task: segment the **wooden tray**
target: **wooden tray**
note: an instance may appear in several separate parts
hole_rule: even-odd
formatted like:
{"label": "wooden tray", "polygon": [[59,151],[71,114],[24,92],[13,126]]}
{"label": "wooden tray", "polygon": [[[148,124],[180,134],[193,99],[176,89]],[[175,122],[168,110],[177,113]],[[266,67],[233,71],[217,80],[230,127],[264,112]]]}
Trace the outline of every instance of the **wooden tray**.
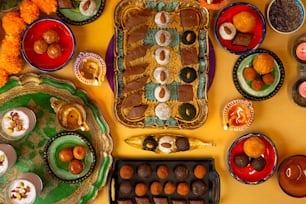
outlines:
{"label": "wooden tray", "polygon": [[[133,1],[127,0],[123,0],[117,6],[115,10],[115,114],[118,120],[123,124],[129,127],[146,127],[169,128],[196,128],[203,124],[206,120],[208,111],[207,100],[209,62],[208,57],[209,50],[208,45],[208,31],[209,18],[207,10],[201,7],[198,1],[191,0],[187,1],[173,1],[167,0],[161,1],[137,0]],[[160,47],[169,50],[170,54],[170,61],[164,65],[155,60],[156,52]],[[169,72],[169,80],[164,84],[159,83],[153,73],[159,67],[165,67]],[[171,43],[167,45],[159,44],[154,35],[160,31],[168,31],[171,35]],[[159,101],[154,93],[161,85],[169,90],[171,98],[165,101]],[[196,76],[195,80],[188,82],[184,81],[180,75],[181,71],[187,67],[191,67]],[[165,26],[161,26],[154,22],[156,18],[162,12],[168,13],[171,22]],[[157,117],[155,108],[162,103],[170,112],[168,117]],[[196,60],[191,63],[184,61],[182,57],[187,49],[193,49]],[[140,91],[141,102],[136,102],[132,105],[126,107],[125,102],[133,94]],[[183,43],[182,37],[186,31],[192,31],[195,35],[195,41],[190,44]],[[145,70],[141,73],[129,75],[127,70],[140,64],[147,64]],[[193,117],[186,118],[179,110],[181,106],[186,104],[193,109]],[[130,36],[138,34],[138,29],[142,30],[143,26],[147,27],[146,36],[130,43]],[[148,46],[145,55],[131,60],[129,55],[134,51],[142,48]],[[187,26],[183,22],[182,18],[190,17],[190,13],[186,15],[183,11],[191,11],[196,23],[191,26]],[[126,87],[131,86],[130,82],[136,82],[146,77],[145,84],[131,90],[126,91]],[[132,118],[130,113],[140,107],[147,107],[143,114]],[[130,26],[136,18],[148,18],[134,26]],[[183,100],[183,91],[193,93]],[[182,91],[183,86],[189,90]]]}
{"label": "wooden tray", "polygon": [[[86,203],[94,198],[99,190],[105,185],[108,173],[112,164],[112,158],[111,154],[113,146],[112,140],[109,134],[109,128],[95,104],[91,102],[87,94],[83,91],[77,88],[70,82],[56,79],[46,75],[26,74],[19,77],[11,77],[8,83],[0,89],[0,113],[14,107],[24,106],[32,109],[35,113],[37,120],[34,130],[19,141],[13,142],[6,141],[0,137],[1,143],[9,143],[14,146],[18,157],[16,164],[5,175],[0,178],[0,203],[4,203],[4,190],[8,182],[14,179],[24,172],[34,172],[40,176],[43,182],[44,186],[42,193],[38,196],[35,203],[39,204],[48,203]],[[71,102],[76,102],[84,105],[87,115],[87,121],[89,125],[89,131],[79,132],[83,135],[87,137],[92,143],[96,153],[97,159],[96,167],[91,175],[83,182],[75,184],[60,183],[48,173],[43,161],[44,148],[50,138],[54,136],[58,133],[64,131],[55,119],[55,113],[50,104],[50,97],[54,97]]]}

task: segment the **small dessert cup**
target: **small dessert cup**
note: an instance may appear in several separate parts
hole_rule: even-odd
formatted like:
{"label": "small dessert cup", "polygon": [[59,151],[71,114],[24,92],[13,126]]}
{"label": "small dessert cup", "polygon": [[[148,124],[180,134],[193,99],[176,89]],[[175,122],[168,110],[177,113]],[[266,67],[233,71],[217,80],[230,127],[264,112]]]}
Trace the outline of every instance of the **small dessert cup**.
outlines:
{"label": "small dessert cup", "polygon": [[18,140],[22,138],[33,130],[35,126],[36,122],[36,117],[34,112],[28,108],[24,107],[18,107],[10,110],[6,112],[2,115],[1,122],[1,129],[2,135],[5,139],[10,140]]}
{"label": "small dessert cup", "polygon": [[15,150],[11,145],[7,144],[0,144],[0,176],[4,175],[15,163],[17,159],[17,155]]}
{"label": "small dessert cup", "polygon": [[5,194],[6,203],[13,204],[32,204],[35,202],[36,198],[41,192],[43,188],[43,184],[41,179],[37,174],[30,172],[32,173],[26,173],[22,175],[18,178],[10,182],[6,190],[6,196]]}

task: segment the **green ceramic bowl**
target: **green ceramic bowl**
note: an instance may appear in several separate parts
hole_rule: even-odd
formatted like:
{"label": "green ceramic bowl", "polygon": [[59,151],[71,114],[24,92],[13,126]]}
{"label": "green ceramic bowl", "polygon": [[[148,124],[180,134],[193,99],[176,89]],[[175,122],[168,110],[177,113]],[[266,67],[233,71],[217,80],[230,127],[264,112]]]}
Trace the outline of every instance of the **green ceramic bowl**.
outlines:
{"label": "green ceramic bowl", "polygon": [[[95,167],[96,161],[96,154],[93,147],[88,139],[84,136],[76,132],[62,132],[51,138],[48,142],[45,147],[44,155],[44,159],[45,165],[49,173],[55,178],[61,182],[68,183],[78,183],[83,181],[90,176],[93,171]],[[69,162],[64,162],[59,159],[59,153],[62,149],[67,148],[72,148],[79,145],[85,147],[86,151],[86,155],[84,159],[81,160],[82,164],[83,164],[83,168],[82,172],[78,174],[74,174],[69,171]]]}

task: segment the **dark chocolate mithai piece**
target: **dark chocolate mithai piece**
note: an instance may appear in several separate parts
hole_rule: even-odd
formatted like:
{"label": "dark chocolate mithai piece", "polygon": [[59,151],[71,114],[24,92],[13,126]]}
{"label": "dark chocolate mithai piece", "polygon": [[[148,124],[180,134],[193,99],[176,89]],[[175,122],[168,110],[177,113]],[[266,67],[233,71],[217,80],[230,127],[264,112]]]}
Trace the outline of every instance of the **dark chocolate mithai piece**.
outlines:
{"label": "dark chocolate mithai piece", "polygon": [[249,33],[244,33],[238,32],[234,38],[232,42],[233,45],[237,45],[241,46],[248,47],[253,38],[254,35]]}
{"label": "dark chocolate mithai piece", "polygon": [[155,151],[156,148],[158,144],[156,140],[155,140],[153,136],[149,136],[145,138],[143,142],[143,148],[144,150]]}
{"label": "dark chocolate mithai piece", "polygon": [[190,144],[188,138],[184,137],[177,137],[176,140],[176,145],[177,151],[186,151],[190,149]]}
{"label": "dark chocolate mithai piece", "polygon": [[197,50],[195,47],[185,47],[187,48],[182,48],[181,51],[181,58],[182,64],[183,66],[195,64],[198,64],[199,62]]}

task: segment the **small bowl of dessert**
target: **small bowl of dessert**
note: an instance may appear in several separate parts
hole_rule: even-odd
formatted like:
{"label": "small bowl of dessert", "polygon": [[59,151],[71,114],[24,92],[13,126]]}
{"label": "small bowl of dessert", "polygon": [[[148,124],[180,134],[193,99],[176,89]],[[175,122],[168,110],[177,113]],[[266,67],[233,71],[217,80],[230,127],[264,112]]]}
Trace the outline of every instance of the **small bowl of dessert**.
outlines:
{"label": "small bowl of dessert", "polygon": [[106,64],[102,57],[95,53],[89,52],[81,52],[77,57],[75,62],[74,65],[74,72],[78,80],[83,83],[89,85],[99,86],[104,81],[106,73]]}
{"label": "small bowl of dessert", "polygon": [[305,9],[303,3],[299,0],[286,1],[282,1],[272,0],[268,6],[267,11],[267,15],[266,13],[268,23],[273,30],[278,33],[283,34],[289,34],[293,33],[297,31],[303,26],[305,19]]}
{"label": "small bowl of dessert", "polygon": [[36,117],[34,112],[30,109],[26,107],[18,107],[11,109],[3,113],[1,117],[1,132],[2,137],[6,140],[12,141],[21,139],[28,134],[33,130],[36,124]]}
{"label": "small bowl of dessert", "polygon": [[252,123],[254,119],[254,109],[251,101],[244,99],[236,99],[227,103],[223,110],[223,119],[224,129],[227,130],[241,131],[247,129]]}
{"label": "small bowl of dessert", "polygon": [[47,143],[45,147],[44,156],[44,162],[48,172],[56,179],[61,182],[66,183],[78,183],[83,181],[89,177],[93,173],[96,163],[96,154],[94,148],[88,138],[76,132],[62,132],[51,138]]}
{"label": "small bowl of dessert", "polygon": [[235,2],[224,7],[218,14],[215,21],[214,28],[214,33],[216,37],[218,43],[226,50],[233,54],[242,55],[247,54],[253,50],[258,48],[262,43],[265,37],[266,33],[266,25],[265,18],[257,7],[248,3],[240,2]]}
{"label": "small bowl of dessert", "polygon": [[9,144],[0,144],[0,177],[6,173],[11,167],[13,167],[17,159],[17,155],[15,150],[14,147]]}
{"label": "small bowl of dessert", "polygon": [[27,173],[23,174],[8,184],[5,195],[5,199],[6,203],[21,204],[32,204],[35,202],[36,198],[41,192],[43,188],[43,183],[41,179],[36,173],[30,172],[31,173]]}
{"label": "small bowl of dessert", "polygon": [[76,47],[76,43],[74,35],[72,31],[68,25],[57,19],[49,17],[45,17],[38,19],[29,25],[27,27],[22,36],[21,43],[21,49],[23,57],[27,63],[37,70],[44,72],[54,72],[59,70],[66,66],[74,56]]}
{"label": "small bowl of dessert", "polygon": [[250,184],[254,185],[262,183],[269,179],[274,173],[276,169],[278,159],[278,155],[276,147],[270,138],[262,134],[258,133],[249,133],[242,136],[235,140],[229,149],[227,159],[227,164],[230,174],[238,181],[245,184]]}
{"label": "small bowl of dessert", "polygon": [[279,166],[278,171],[278,179],[279,185],[284,192],[290,196],[295,197],[306,197],[306,156],[304,155],[293,155],[284,159]]}

